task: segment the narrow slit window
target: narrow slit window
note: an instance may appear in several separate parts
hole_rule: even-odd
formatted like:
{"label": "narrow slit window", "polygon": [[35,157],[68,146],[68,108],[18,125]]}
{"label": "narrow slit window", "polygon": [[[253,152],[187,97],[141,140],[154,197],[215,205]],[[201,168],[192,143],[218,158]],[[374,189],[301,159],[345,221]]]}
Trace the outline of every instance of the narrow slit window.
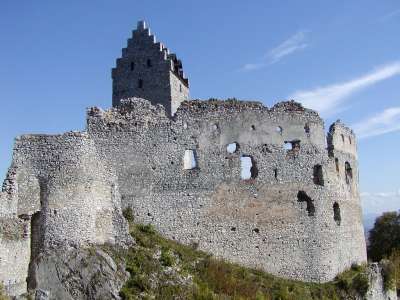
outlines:
{"label": "narrow slit window", "polygon": [[130,69],[132,72],[135,68],[135,64],[136,63],[132,62],[130,64]]}
{"label": "narrow slit window", "polygon": [[322,186],[324,186],[323,171],[322,166],[318,164],[313,167],[313,180],[314,184]]}
{"label": "narrow slit window", "polygon": [[339,165],[339,159],[337,158],[335,158],[335,162],[336,172],[339,173],[340,172]]}
{"label": "narrow slit window", "polygon": [[143,81],[144,80],[140,79],[138,81],[138,88],[142,89],[143,87]]}
{"label": "narrow slit window", "polygon": [[352,169],[349,162],[346,161],[345,164],[345,171],[346,183],[348,183],[349,184],[353,177],[353,174]]}
{"label": "narrow slit window", "polygon": [[304,130],[307,135],[311,134],[310,133],[310,128],[308,123],[306,123],[304,127]]}
{"label": "narrow slit window", "polygon": [[149,59],[147,59],[147,63],[146,63],[148,68],[152,67],[152,61]]}
{"label": "narrow slit window", "polygon": [[339,204],[336,201],[333,205],[334,218],[334,222],[335,221],[337,225],[340,225],[341,221],[341,217],[340,208]]}

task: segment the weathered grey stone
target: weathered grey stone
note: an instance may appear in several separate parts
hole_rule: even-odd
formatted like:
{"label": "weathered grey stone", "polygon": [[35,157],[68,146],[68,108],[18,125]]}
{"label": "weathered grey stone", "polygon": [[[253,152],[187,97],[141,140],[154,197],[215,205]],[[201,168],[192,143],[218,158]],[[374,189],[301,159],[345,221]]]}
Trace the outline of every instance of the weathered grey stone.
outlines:
{"label": "weathered grey stone", "polygon": [[38,280],[37,285],[39,289],[52,291],[48,299],[94,300],[97,299],[120,299],[119,292],[123,284],[129,276],[122,265],[118,266],[108,254],[102,250],[93,248],[87,249],[62,248],[55,251],[45,252],[38,257],[37,262],[37,276]]}
{"label": "weathered grey stone", "polygon": [[370,284],[366,297],[367,300],[396,300],[397,298],[396,290],[391,290],[385,291],[383,283],[382,270],[382,266],[378,263],[371,263],[368,267],[369,282]]}
{"label": "weathered grey stone", "polygon": [[49,300],[50,298],[50,292],[45,290],[39,289],[37,289],[35,293],[35,300]]}

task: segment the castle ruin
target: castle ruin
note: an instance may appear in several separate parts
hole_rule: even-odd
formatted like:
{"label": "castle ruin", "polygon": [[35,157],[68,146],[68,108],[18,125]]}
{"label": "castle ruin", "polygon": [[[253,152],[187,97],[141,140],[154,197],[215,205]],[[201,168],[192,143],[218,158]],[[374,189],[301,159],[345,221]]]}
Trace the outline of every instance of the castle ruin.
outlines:
{"label": "castle ruin", "polygon": [[331,125],[326,136],[323,119],[317,113],[293,101],[281,102],[269,108],[258,102],[249,102],[232,99],[225,100],[189,101],[189,84],[183,73],[181,61],[153,36],[143,21],[139,23],[112,72],[113,84],[113,107],[107,110],[94,107],[87,109],[87,130],[56,135],[24,135],[16,138],[12,161],[0,194],[0,278],[10,295],[19,295],[29,288],[46,287],[41,277],[39,255],[61,245],[86,246],[93,244],[130,244],[130,239],[121,210],[132,207],[136,222],[152,224],[165,236],[185,244],[196,244],[198,248],[228,260],[284,277],[306,281],[326,282],[355,263],[367,262],[358,184],[357,142],[354,133],[339,121]]}

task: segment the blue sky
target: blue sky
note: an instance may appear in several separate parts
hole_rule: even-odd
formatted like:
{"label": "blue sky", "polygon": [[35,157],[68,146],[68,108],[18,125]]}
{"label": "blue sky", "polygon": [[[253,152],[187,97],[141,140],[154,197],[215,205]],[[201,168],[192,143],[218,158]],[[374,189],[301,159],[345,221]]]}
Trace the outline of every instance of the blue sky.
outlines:
{"label": "blue sky", "polygon": [[279,100],[294,98],[309,107],[318,109],[326,121],[326,127],[338,118],[355,129],[359,137],[360,183],[365,213],[373,213],[400,208],[400,154],[400,1],[376,1],[246,1],[138,1],[118,0],[22,1],[0,0],[0,101],[2,109],[0,120],[0,176],[2,180],[10,162],[14,137],[24,133],[59,133],[70,130],[83,130],[85,123],[85,108],[94,105],[105,108],[111,105],[111,71],[138,19],[146,19],[155,35],[183,60],[184,69],[190,80],[192,98],[229,97],[262,101],[269,107]]}

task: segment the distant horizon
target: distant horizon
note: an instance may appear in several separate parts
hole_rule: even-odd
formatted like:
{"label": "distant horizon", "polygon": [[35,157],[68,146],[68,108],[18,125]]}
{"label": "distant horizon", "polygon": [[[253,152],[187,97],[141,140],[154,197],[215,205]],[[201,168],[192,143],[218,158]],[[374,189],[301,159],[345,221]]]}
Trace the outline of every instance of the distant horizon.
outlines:
{"label": "distant horizon", "polygon": [[268,3],[255,2],[250,5],[225,1],[217,2],[187,3],[180,1],[165,3],[150,2],[137,4],[123,0],[118,7],[105,1],[83,3],[75,0],[66,3],[4,3],[0,12],[0,28],[2,47],[0,51],[0,97],[3,108],[3,116],[0,120],[1,131],[0,148],[2,159],[0,163],[0,178],[2,183],[10,164],[14,137],[27,133],[61,133],[73,130],[85,130],[85,108],[92,106],[111,107],[111,69],[139,19],[145,20],[157,38],[182,59],[184,70],[190,81],[191,99],[219,98],[258,99],[270,108],[279,99],[295,100],[320,113],[327,127],[338,118],[354,130],[358,138],[360,188],[364,215],[400,210],[400,183],[398,179],[400,136],[400,40],[395,38],[400,24],[400,4],[394,0],[378,4],[373,1],[356,1],[351,3],[322,5],[316,0],[306,8],[298,2],[284,7],[273,1]]}

